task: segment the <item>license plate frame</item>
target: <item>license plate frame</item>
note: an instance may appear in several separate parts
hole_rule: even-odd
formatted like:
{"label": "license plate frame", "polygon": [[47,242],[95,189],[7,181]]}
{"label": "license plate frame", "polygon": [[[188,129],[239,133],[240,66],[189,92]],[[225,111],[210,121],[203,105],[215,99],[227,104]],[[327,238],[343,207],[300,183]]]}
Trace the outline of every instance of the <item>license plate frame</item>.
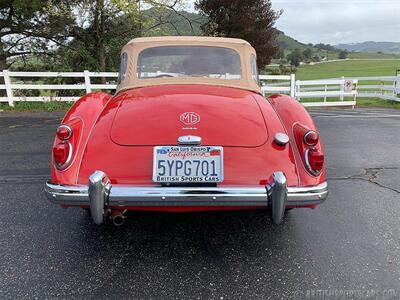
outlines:
{"label": "license plate frame", "polygon": [[[152,181],[158,183],[165,183],[169,184],[174,183],[222,183],[224,178],[223,147],[221,146],[189,146],[155,146],[153,152],[153,166]],[[169,163],[164,164],[165,172],[169,175],[159,175],[160,164],[159,161],[164,160],[161,158],[168,158]],[[172,169],[177,161],[182,162],[182,168],[177,169],[178,165],[175,165],[175,173]],[[187,176],[188,166],[193,164],[193,168],[198,170],[190,170],[190,175]],[[207,175],[204,175],[204,169],[207,164]],[[172,157],[168,157],[165,155],[172,155]],[[191,163],[184,163],[187,161],[191,161]],[[211,170],[211,174],[209,177],[208,175]],[[208,162],[204,164],[205,160]],[[198,164],[197,161],[201,161]]]}

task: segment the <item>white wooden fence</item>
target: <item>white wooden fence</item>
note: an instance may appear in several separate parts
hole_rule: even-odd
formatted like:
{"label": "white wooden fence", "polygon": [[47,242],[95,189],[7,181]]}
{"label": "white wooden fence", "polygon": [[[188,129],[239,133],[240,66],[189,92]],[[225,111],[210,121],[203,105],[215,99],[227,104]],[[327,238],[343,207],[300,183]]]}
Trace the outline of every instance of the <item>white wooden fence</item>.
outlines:
{"label": "white wooden fence", "polygon": [[[342,105],[355,106],[357,97],[371,97],[389,100],[400,101],[400,73],[396,76],[365,77],[351,78],[340,78],[316,80],[296,80],[294,74],[289,75],[260,75],[260,79],[263,85],[262,88],[264,94],[281,93],[288,94],[302,102],[306,106],[344,106]],[[53,91],[70,90],[82,90],[88,93],[94,90],[114,90],[116,87],[116,79],[119,73],[113,72],[103,72],[99,73],[86,71],[82,72],[16,72],[3,70],[0,75],[4,80],[4,84],[0,84],[0,90],[6,90],[6,97],[0,97],[0,102],[8,102],[9,106],[13,106],[15,101],[73,101],[79,98],[79,96],[61,96],[57,92],[55,96]],[[74,78],[74,84],[49,84],[43,83],[46,78]],[[27,96],[22,92],[28,90],[41,90],[40,96]],[[100,77],[107,79],[105,84],[96,83]],[[311,98],[321,98],[324,100],[317,102],[308,100]],[[327,98],[337,98],[341,101],[327,101]],[[54,95],[49,95],[51,90]]]}
{"label": "white wooden fence", "polygon": [[[0,85],[0,89],[6,90],[7,97],[0,97],[0,102],[8,102],[10,106],[14,106],[14,101],[73,101],[79,99],[79,96],[22,96],[15,96],[13,91],[24,90],[40,90],[44,91],[49,90],[54,90],[58,91],[63,90],[84,90],[86,94],[94,90],[114,90],[116,87],[116,78],[118,77],[118,73],[114,72],[91,72],[87,71],[81,72],[14,72],[6,70],[3,70],[0,74],[4,79],[4,84]],[[78,83],[70,84],[60,84],[26,83],[20,79],[24,78],[75,78]],[[92,83],[91,78],[98,78],[103,77],[113,79],[105,84]]]}
{"label": "white wooden fence", "polygon": [[[260,75],[259,78],[262,84],[262,90],[264,94],[279,93],[284,93],[288,94],[292,97],[295,97],[295,74],[292,74],[288,75]],[[276,81],[281,81],[277,84]]]}
{"label": "white wooden fence", "polygon": [[[338,78],[315,80],[295,80],[294,74],[282,76],[266,75],[259,76],[263,84],[262,89],[264,94],[279,93],[285,93],[290,95],[300,101],[303,105],[308,107],[327,106],[355,106],[357,98],[379,98],[385,100],[400,101],[400,73],[396,76],[363,77],[349,78],[342,77]],[[310,101],[310,98],[323,98],[323,101]],[[327,98],[337,98],[341,101],[328,101]]]}
{"label": "white wooden fence", "polygon": [[[303,105],[308,107],[327,106],[356,106],[357,84],[357,80],[347,80],[343,78],[339,79],[333,79],[313,80],[303,81],[295,80],[295,74],[290,75],[279,76],[271,75],[260,75],[260,78],[265,85],[262,88],[264,94],[277,93],[285,93],[290,95],[300,101],[303,98],[324,98],[323,102],[318,102],[312,101],[302,102]],[[327,101],[328,96],[338,98],[342,101]],[[344,101],[344,97],[351,97],[352,101]],[[277,83],[277,80],[282,80],[282,82]]]}

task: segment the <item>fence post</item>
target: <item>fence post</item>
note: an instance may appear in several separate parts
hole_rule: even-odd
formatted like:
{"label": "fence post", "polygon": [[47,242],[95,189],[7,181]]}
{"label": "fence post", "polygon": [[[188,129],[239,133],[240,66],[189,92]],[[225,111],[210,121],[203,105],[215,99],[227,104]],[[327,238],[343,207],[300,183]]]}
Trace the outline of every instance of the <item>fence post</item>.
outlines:
{"label": "fence post", "polygon": [[345,81],[344,80],[344,76],[340,77],[342,78],[342,82],[340,88],[341,95],[340,96],[340,101],[343,101],[344,99],[343,92],[344,94],[344,85]]}
{"label": "fence post", "polygon": [[11,86],[11,82],[8,70],[3,70],[3,74],[5,87],[6,89],[6,93],[8,100],[9,106],[13,107],[14,105],[13,96],[13,92]]}
{"label": "fence post", "polygon": [[353,88],[355,92],[353,100],[356,102],[358,91],[357,89],[358,85],[358,80],[353,80]]}
{"label": "fence post", "polygon": [[290,95],[293,99],[295,96],[295,74],[290,74]]}
{"label": "fence post", "polygon": [[399,72],[396,76],[397,76],[395,83],[396,92],[395,96],[400,95],[400,70]]}
{"label": "fence post", "polygon": [[91,93],[91,86],[90,75],[88,70],[84,70],[84,75],[85,83],[86,93]]}
{"label": "fence post", "polygon": [[298,97],[299,92],[300,94],[300,81],[298,80],[296,81],[295,82],[295,96],[296,100],[300,101],[301,100],[299,95]]}

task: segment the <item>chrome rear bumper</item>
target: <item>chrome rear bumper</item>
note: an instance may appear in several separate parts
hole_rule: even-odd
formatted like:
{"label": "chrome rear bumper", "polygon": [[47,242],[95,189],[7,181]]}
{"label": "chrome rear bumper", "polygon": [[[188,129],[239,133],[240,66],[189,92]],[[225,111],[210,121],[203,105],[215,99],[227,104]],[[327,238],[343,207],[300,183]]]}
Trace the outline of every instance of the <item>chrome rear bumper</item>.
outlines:
{"label": "chrome rear bumper", "polygon": [[[177,187],[141,187],[118,185],[113,185],[107,202],[111,206],[268,206],[268,194],[272,194],[272,189],[263,186],[257,187]],[[57,185],[47,182],[45,190],[47,198],[52,202],[65,205],[89,205],[88,186],[69,186]],[[303,206],[323,203],[326,198],[328,191],[326,181],[318,186],[308,187],[287,187],[287,206]]]}
{"label": "chrome rear bumper", "polygon": [[[271,206],[273,210],[277,210],[279,216],[286,206],[305,206],[323,203],[328,194],[327,182],[311,187],[287,187],[286,178],[282,172],[275,172],[272,177],[271,183],[266,186],[198,187],[180,187],[116,185],[111,185],[106,174],[100,171],[96,171],[89,177],[89,186],[72,186],[58,185],[47,182],[45,190],[47,198],[54,203],[71,206],[89,205],[93,214],[98,215],[105,207],[126,206]],[[95,220],[97,224],[101,220]]]}

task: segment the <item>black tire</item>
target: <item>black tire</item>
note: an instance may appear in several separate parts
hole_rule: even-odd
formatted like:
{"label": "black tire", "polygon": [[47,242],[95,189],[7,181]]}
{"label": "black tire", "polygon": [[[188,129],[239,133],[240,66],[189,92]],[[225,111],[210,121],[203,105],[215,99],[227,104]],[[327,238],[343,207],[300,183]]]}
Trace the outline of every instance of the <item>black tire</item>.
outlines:
{"label": "black tire", "polygon": [[91,216],[91,213],[90,208],[82,208],[88,216]]}

